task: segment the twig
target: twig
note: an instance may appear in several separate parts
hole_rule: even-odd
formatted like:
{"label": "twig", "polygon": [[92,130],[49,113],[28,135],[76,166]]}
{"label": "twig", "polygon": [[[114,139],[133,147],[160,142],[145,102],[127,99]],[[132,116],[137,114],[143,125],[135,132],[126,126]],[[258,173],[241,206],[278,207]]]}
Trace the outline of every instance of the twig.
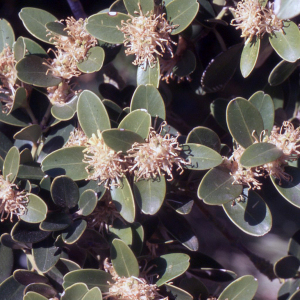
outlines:
{"label": "twig", "polygon": [[67,1],[72,12],[76,20],[77,19],[83,18],[83,19],[87,18],[87,14],[86,14],[80,1],[81,0],[67,0]]}

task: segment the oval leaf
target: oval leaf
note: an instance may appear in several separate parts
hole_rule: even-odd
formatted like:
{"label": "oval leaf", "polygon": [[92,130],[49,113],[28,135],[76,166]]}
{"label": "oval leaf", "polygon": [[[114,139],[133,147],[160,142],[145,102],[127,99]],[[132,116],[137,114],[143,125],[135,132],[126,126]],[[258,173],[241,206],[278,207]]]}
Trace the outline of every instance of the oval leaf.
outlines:
{"label": "oval leaf", "polygon": [[78,97],[76,94],[71,100],[66,103],[65,103],[62,105],[53,105],[51,109],[51,113],[53,117],[59,120],[66,121],[71,119],[75,115],[77,107]]}
{"label": "oval leaf", "polygon": [[14,32],[9,22],[4,19],[0,19],[0,54],[3,50],[5,47],[9,46],[11,50],[13,45],[15,38]]}
{"label": "oval leaf", "polygon": [[84,216],[87,216],[93,212],[97,204],[97,195],[94,190],[88,189],[89,190],[85,190],[81,195],[78,203],[78,207],[80,211],[80,214]]}
{"label": "oval leaf", "polygon": [[19,37],[15,43],[14,42],[13,48],[14,56],[16,61],[18,61],[24,57],[26,52],[26,48],[25,43],[23,37]]}
{"label": "oval leaf", "polygon": [[139,11],[139,4],[141,8],[144,16],[147,12],[155,11],[154,10],[154,4],[152,0],[124,0],[124,3],[127,10],[130,15],[135,16],[135,11]]}
{"label": "oval leaf", "polygon": [[83,296],[87,295],[88,289],[85,283],[77,283],[65,289],[64,295],[62,296],[61,300],[82,300]]}
{"label": "oval leaf", "polygon": [[274,271],[276,275],[280,278],[284,278],[285,279],[295,277],[298,272],[298,270],[300,266],[300,262],[298,258],[292,255],[287,255],[289,256],[286,256],[277,261],[274,265]]}
{"label": "oval leaf", "polygon": [[26,222],[31,223],[39,223],[43,221],[46,217],[47,213],[47,206],[43,200],[39,197],[36,195],[32,194],[28,194],[29,203],[27,204],[26,209],[26,213],[20,217],[20,219]]}
{"label": "oval leaf", "polygon": [[217,167],[212,169],[208,172],[206,174],[203,178],[198,188],[198,197],[203,200],[206,204],[215,205],[219,205],[224,204],[230,201],[235,199],[242,193],[243,187],[242,185],[234,184],[234,178],[230,175],[230,171],[226,168],[222,167]]}
{"label": "oval leaf", "polygon": [[23,300],[45,300],[49,299],[37,293],[30,291],[31,292],[27,292],[26,295],[25,295]]}
{"label": "oval leaf", "polygon": [[65,243],[68,244],[72,244],[76,242],[81,236],[84,232],[87,226],[87,224],[85,220],[80,219],[73,222],[73,224],[68,227],[62,234],[62,238]]}
{"label": "oval leaf", "polygon": [[12,249],[2,244],[0,244],[0,266],[1,270],[0,277],[1,282],[8,278],[11,274],[13,269],[14,261],[13,253]]}
{"label": "oval leaf", "polygon": [[87,292],[83,298],[81,299],[84,300],[102,300],[102,295],[101,290],[97,287],[95,287],[93,288]]}
{"label": "oval leaf", "polygon": [[42,130],[40,126],[41,125],[33,124],[22,129],[14,135],[14,139],[25,140],[32,141],[30,142],[36,143],[41,136],[42,134]]}
{"label": "oval leaf", "polygon": [[186,291],[175,286],[171,284],[165,284],[166,289],[168,293],[172,293],[171,294],[175,299],[180,300],[193,300],[194,298]]}
{"label": "oval leaf", "polygon": [[6,300],[23,300],[23,293],[25,286],[16,281],[13,276],[11,276],[1,283],[0,288],[0,293],[2,298]]}
{"label": "oval leaf", "polygon": [[230,202],[223,205],[223,208],[227,215],[233,223],[243,231],[248,234],[255,236],[260,236],[264,235],[270,231],[272,224],[272,218],[271,213],[268,207],[261,197],[255,192],[249,189],[249,194],[246,200],[242,201],[236,201],[234,205]]}
{"label": "oval leaf", "polygon": [[145,65],[138,65],[137,74],[137,86],[142,85],[152,85],[157,88],[159,87],[160,75],[160,67],[159,60],[157,57],[157,60],[153,67],[149,67],[148,65],[144,66]]}
{"label": "oval leaf", "polygon": [[262,118],[258,110],[255,106],[245,99],[241,98],[235,98],[228,103],[226,114],[227,124],[230,132],[234,139],[244,148],[246,148],[253,144],[256,141],[252,135],[254,131],[258,136],[264,130],[264,126]]}
{"label": "oval leaf", "polygon": [[17,176],[19,169],[20,160],[20,156],[18,148],[14,146],[8,152],[5,158],[3,165],[3,175],[4,179],[12,183],[14,182]]}
{"label": "oval leaf", "polygon": [[86,73],[90,73],[98,71],[102,68],[104,60],[105,54],[103,48],[99,47],[94,47],[90,49],[89,49],[87,53],[86,54],[86,59],[85,59],[77,64],[78,69],[82,72]]}
{"label": "oval leaf", "polygon": [[290,19],[300,14],[300,4],[298,0],[275,0],[274,5],[274,11],[278,18],[283,19]]}
{"label": "oval leaf", "polygon": [[246,78],[250,75],[255,66],[257,61],[260,48],[260,38],[255,38],[249,43],[245,44],[241,55],[240,66],[241,72],[243,77]]}
{"label": "oval leaf", "polygon": [[48,213],[46,218],[40,225],[40,229],[42,229],[44,231],[58,231],[62,230],[66,228],[72,223],[72,219],[71,215],[67,214],[63,212],[51,212],[49,213]]}

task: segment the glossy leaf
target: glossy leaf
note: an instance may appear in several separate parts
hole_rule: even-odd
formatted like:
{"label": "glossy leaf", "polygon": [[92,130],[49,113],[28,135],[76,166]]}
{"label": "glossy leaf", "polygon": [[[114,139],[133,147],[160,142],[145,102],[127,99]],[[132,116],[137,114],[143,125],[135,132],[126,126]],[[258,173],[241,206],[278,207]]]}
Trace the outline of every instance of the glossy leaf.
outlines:
{"label": "glossy leaf", "polygon": [[23,293],[25,286],[16,281],[13,277],[14,276],[11,276],[8,278],[0,284],[0,290],[1,298],[7,300],[23,300]]}
{"label": "glossy leaf", "polygon": [[234,178],[230,175],[230,171],[226,168],[222,167],[217,167],[212,169],[208,172],[206,174],[203,178],[198,188],[198,197],[203,200],[206,204],[215,205],[221,205],[235,199],[242,193],[243,187],[242,185],[234,184]]}
{"label": "glossy leaf", "polygon": [[298,270],[300,266],[300,262],[298,258],[292,255],[288,255],[288,256],[283,257],[277,261],[274,265],[274,271],[277,277],[278,276],[279,278],[283,278],[285,279],[295,277],[298,272]]}
{"label": "glossy leaf", "polygon": [[203,145],[208,147],[218,152],[220,152],[221,148],[221,142],[218,136],[214,131],[210,129],[205,127],[199,126],[200,127],[195,127],[188,135],[186,141],[186,143],[194,143]]}
{"label": "glossy leaf", "polygon": [[222,159],[221,155],[214,150],[206,146],[192,143],[187,143],[182,145],[182,153],[184,154],[180,154],[187,160],[190,160],[190,164],[185,165],[185,168],[195,170],[204,170],[212,168],[217,166],[221,164],[222,163]]}
{"label": "glossy leaf", "polygon": [[97,135],[97,130],[103,131],[111,128],[109,118],[106,110],[102,102],[98,96],[91,91],[85,90],[80,94],[77,106],[77,112],[80,125],[83,130],[88,137],[91,137],[93,133]]}
{"label": "glossy leaf", "polygon": [[103,131],[102,134],[103,139],[106,145],[115,151],[118,152],[120,151],[124,153],[132,147],[133,143],[138,142],[143,144],[144,140],[140,135],[135,132],[121,128],[122,129],[111,129]]}
{"label": "glossy leaf", "polygon": [[135,16],[135,11],[140,11],[138,3],[140,6],[144,15],[148,12],[154,11],[154,4],[152,0],[124,0],[124,3],[127,10],[130,15]]}
{"label": "glossy leaf", "polygon": [[204,90],[208,92],[215,92],[224,88],[224,87],[230,80],[234,74],[236,69],[238,65],[238,61],[237,57],[239,57],[242,50],[242,44],[237,44],[228,49],[227,51],[223,52],[213,59],[206,68],[202,76],[201,80],[201,84]]}
{"label": "glossy leaf", "polygon": [[8,152],[5,158],[3,165],[3,175],[4,179],[12,183],[14,182],[17,176],[19,170],[20,156],[18,148],[14,146]]}
{"label": "glossy leaf", "polygon": [[56,86],[60,84],[62,80],[61,78],[55,77],[49,71],[48,73],[49,67],[43,63],[45,63],[44,59],[38,56],[34,55],[29,55],[31,56],[26,56],[22,59],[16,64],[17,75],[20,80],[25,83],[33,85],[39,87],[47,87]]}
{"label": "glossy leaf", "polygon": [[76,206],[79,200],[79,192],[78,187],[74,181],[68,177],[66,176],[57,176],[53,181],[51,187],[51,196],[55,204],[61,207],[66,207],[70,209]]}
{"label": "glossy leaf", "polygon": [[159,287],[182,274],[188,269],[190,257],[188,255],[181,253],[171,253],[173,254],[169,254],[163,255],[151,261],[151,266],[152,264],[154,265],[153,269],[149,272],[149,274],[154,273],[159,275],[159,278],[156,284]]}
{"label": "glossy leaf", "polygon": [[122,19],[124,23],[131,17],[123,13],[111,12],[106,13],[101,13],[93,15],[88,18],[86,26],[86,30],[92,35],[98,39],[105,42],[115,44],[119,44],[123,43],[124,39],[124,35],[117,27],[122,28]]}
{"label": "glossy leaf", "polygon": [[98,71],[102,68],[104,60],[105,54],[103,48],[99,47],[96,46],[88,50],[86,57],[82,62],[77,63],[77,66],[80,71],[84,73],[92,73]]}
{"label": "glossy leaf", "polygon": [[54,245],[54,241],[52,237],[48,237],[48,238],[40,242],[36,243],[33,245],[32,254],[38,270],[44,273],[50,270],[58,261],[60,257],[61,252],[59,248]]}
{"label": "glossy leaf", "polygon": [[46,300],[49,298],[43,297],[45,296],[38,294],[40,293],[36,293],[34,292],[30,291],[25,294],[27,295],[25,295],[23,300]]}
{"label": "glossy leaf", "polygon": [[32,124],[22,129],[14,135],[14,139],[26,140],[36,143],[41,136],[42,135],[42,131],[40,126],[36,124]]}
{"label": "glossy leaf", "polygon": [[0,54],[3,50],[5,47],[9,46],[11,50],[13,45],[15,38],[14,32],[9,22],[4,19],[0,19]]}
{"label": "glossy leaf", "polygon": [[94,191],[94,190],[89,189],[85,191],[81,194],[78,204],[78,207],[80,211],[80,214],[84,216],[87,216],[93,212],[97,204],[97,195]]}
{"label": "glossy leaf", "polygon": [[278,18],[283,19],[290,19],[300,14],[300,3],[296,0],[275,0],[274,5],[274,11]]}
{"label": "glossy leaf", "polygon": [[240,163],[245,167],[254,167],[266,164],[276,160],[282,156],[283,155],[282,150],[276,147],[276,145],[268,143],[257,143],[250,146],[245,150],[240,158]]}
{"label": "glossy leaf", "polygon": [[78,97],[76,94],[71,100],[66,103],[62,105],[58,104],[59,105],[53,105],[51,109],[51,112],[52,116],[59,120],[64,121],[70,120],[75,115],[77,107]]}
{"label": "glossy leaf", "polygon": [[285,167],[284,173],[285,172],[289,177],[290,175],[290,180],[286,182],[283,178],[280,183],[280,181],[272,176],[271,175],[271,179],[275,187],[281,195],[282,196],[293,205],[300,208],[300,192],[299,194],[300,188],[300,171],[298,168],[294,167]]}
{"label": "glossy leaf", "polygon": [[272,218],[271,213],[268,207],[264,201],[255,191],[249,190],[248,196],[245,200],[237,201],[233,206],[230,201],[222,206],[227,215],[233,223],[243,231],[248,234],[254,236],[261,236],[266,234],[271,230],[272,222]]}
{"label": "glossy leaf", "polygon": [[290,21],[285,21],[284,24],[284,29],[283,27],[284,32],[277,31],[273,34],[269,36],[270,43],[273,48],[281,58],[289,62],[294,62],[300,58],[300,33],[298,27],[294,22]]}
{"label": "glossy leaf", "polygon": [[254,295],[255,295],[258,285],[257,281],[253,276],[249,275],[244,276],[237,279],[226,287],[221,294],[218,299],[219,300],[224,300],[228,299],[235,300],[252,300]]}
{"label": "glossy leaf", "polygon": [[72,220],[71,215],[67,214],[63,212],[49,212],[47,215],[46,219],[40,224],[40,228],[44,231],[59,231],[64,229],[68,227],[72,222]]}
{"label": "glossy leaf", "polygon": [[97,269],[80,269],[82,270],[78,270],[72,271],[65,275],[64,278],[63,285],[64,289],[76,283],[80,282],[85,283],[88,287],[90,289],[96,287],[100,288],[102,292],[107,292],[109,288],[109,286],[108,282],[109,282],[113,283],[112,276],[108,273],[104,271]]}
{"label": "glossy leaf", "polygon": [[159,87],[160,75],[160,65],[157,57],[157,60],[154,66],[152,67],[147,66],[139,65],[137,69],[137,86],[142,85],[152,85],[157,88]]}
{"label": "glossy leaf", "polygon": [[61,299],[64,300],[82,300],[82,299],[86,294],[88,291],[87,285],[83,283],[77,283],[65,289],[65,292]]}
{"label": "glossy leaf", "polygon": [[141,109],[142,110],[135,110],[131,112],[126,116],[123,118],[118,127],[120,129],[122,129],[129,130],[138,134],[145,140],[148,136],[151,124],[151,118],[150,114],[149,114]]}
{"label": "glossy leaf", "polygon": [[183,2],[180,0],[174,0],[166,5],[166,9],[167,17],[168,22],[173,25],[178,25],[178,27],[174,29],[173,30],[171,34],[173,35],[177,34],[181,32],[188,27],[195,17],[198,12],[199,7],[199,3],[198,2],[194,0],[190,0]]}
{"label": "glossy leaf", "polygon": [[39,223],[43,221],[46,217],[47,213],[47,206],[43,200],[39,197],[36,195],[32,194],[28,194],[29,203],[27,204],[26,209],[26,213],[20,217],[20,219],[26,222],[31,223]]}
{"label": "glossy leaf", "polygon": [[26,46],[23,37],[19,37],[14,44],[13,47],[14,56],[16,61],[18,61],[24,57],[26,52]]}
{"label": "glossy leaf", "polygon": [[53,22],[57,19],[53,15],[41,9],[30,7],[24,7],[26,8],[22,8],[21,12],[19,13],[19,17],[20,17],[25,27],[32,35],[41,40],[47,43],[51,43],[49,41],[49,36],[46,35],[50,32],[46,32],[46,27],[45,25],[50,22]]}
{"label": "glossy leaf", "polygon": [[165,284],[165,285],[167,292],[171,293],[175,299],[180,300],[193,300],[192,294],[191,296],[187,291],[186,291],[182,289],[171,284]]}
{"label": "glossy leaf", "polygon": [[148,85],[142,85],[138,86],[134,93],[131,101],[130,110],[133,111],[139,109],[146,109],[151,116],[154,117],[158,116],[159,117],[164,120],[165,120],[166,116],[166,114],[164,102],[159,92],[154,86],[150,85],[146,84]]}
{"label": "glossy leaf", "polygon": [[88,164],[81,162],[84,158],[83,151],[86,147],[71,147],[67,148],[64,148],[53,152],[46,157],[42,162],[42,170],[47,174],[53,177],[59,176],[61,175],[65,175],[69,177],[74,180],[79,180],[86,179],[88,175],[85,168]]}
{"label": "glossy leaf", "polygon": [[121,186],[119,187],[113,186],[111,189],[111,194],[112,200],[113,200],[117,210],[119,211],[121,215],[126,221],[130,223],[134,222],[135,216],[135,207],[134,200],[131,188],[128,181],[126,177],[122,177],[124,178],[120,178]]}
{"label": "glossy leaf", "polygon": [[132,251],[123,241],[118,239],[114,239],[112,243],[111,250],[111,258],[112,264],[117,274],[121,277],[123,276],[128,278],[129,277],[133,276],[135,277],[139,277],[139,266],[136,258]]}
{"label": "glossy leaf", "polygon": [[244,47],[241,55],[240,66],[241,72],[243,77],[246,78],[250,75],[254,68],[256,64],[258,58],[260,47],[260,38],[255,37],[252,41],[244,45]]}
{"label": "glossy leaf", "polygon": [[63,241],[67,244],[72,244],[76,242],[81,236],[85,230],[87,226],[87,222],[85,220],[81,219],[74,221],[67,229],[66,228],[62,234],[62,237]]}
{"label": "glossy leaf", "polygon": [[155,179],[141,180],[135,181],[133,185],[133,190],[135,198],[141,210],[145,214],[153,215],[158,212],[164,200],[166,192],[166,181],[164,175]]}
{"label": "glossy leaf", "polygon": [[84,300],[102,300],[102,295],[101,290],[97,287],[95,287],[93,288],[87,292],[83,298],[81,299]]}
{"label": "glossy leaf", "polygon": [[272,98],[267,94],[263,94],[265,93],[261,91],[259,91],[255,93],[249,98],[249,102],[253,104],[259,111],[263,120],[265,130],[269,130],[268,131],[269,136],[273,128],[275,116],[275,112],[274,105]]}
{"label": "glossy leaf", "polygon": [[11,275],[13,269],[14,261],[13,253],[12,249],[2,244],[0,244],[0,266],[1,270],[0,277],[0,281],[2,282],[6,279]]}
{"label": "glossy leaf", "polygon": [[296,69],[298,65],[298,63],[296,62],[290,62],[283,60],[280,62],[274,67],[269,76],[268,81],[271,86],[275,86],[280,84],[284,82]]}
{"label": "glossy leaf", "polygon": [[258,110],[255,106],[245,99],[241,98],[236,98],[229,102],[227,108],[226,117],[229,130],[234,139],[244,148],[246,148],[253,144],[255,140],[251,133],[255,132],[258,136],[262,132],[264,128],[264,124],[261,116]]}

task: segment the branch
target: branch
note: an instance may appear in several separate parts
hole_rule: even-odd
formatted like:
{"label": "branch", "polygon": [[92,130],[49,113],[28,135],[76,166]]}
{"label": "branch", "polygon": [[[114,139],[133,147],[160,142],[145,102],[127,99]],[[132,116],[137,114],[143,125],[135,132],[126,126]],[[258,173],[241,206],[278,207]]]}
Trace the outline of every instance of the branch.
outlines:
{"label": "branch", "polygon": [[87,18],[87,14],[86,14],[80,1],[81,0],[67,0],[68,3],[73,15],[74,15],[75,19],[83,18],[83,19]]}

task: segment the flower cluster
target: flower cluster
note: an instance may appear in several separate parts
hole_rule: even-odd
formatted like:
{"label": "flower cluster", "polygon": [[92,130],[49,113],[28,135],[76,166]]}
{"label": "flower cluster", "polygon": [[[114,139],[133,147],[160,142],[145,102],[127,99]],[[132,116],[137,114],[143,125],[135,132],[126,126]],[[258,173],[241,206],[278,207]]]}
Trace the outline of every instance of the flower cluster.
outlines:
{"label": "flower cluster", "polygon": [[62,78],[62,82],[59,86],[47,88],[48,96],[52,104],[56,103],[60,103],[60,104],[68,102],[74,95],[74,91],[68,86],[69,82],[72,77],[77,77],[81,75],[81,71],[78,69],[77,64],[86,59],[87,52],[89,49],[97,44],[97,40],[85,31],[85,20],[81,19],[76,21],[73,17],[70,17],[65,20],[66,27],[63,29],[66,31],[66,35],[60,35],[50,32],[51,36],[50,40],[54,43],[56,50],[49,49],[54,52],[55,58],[53,59],[48,59],[45,64],[49,67],[48,72],[51,72],[52,76]]}
{"label": "flower cluster", "polygon": [[9,217],[11,222],[14,215],[19,216],[17,217],[24,215],[27,211],[26,207],[29,201],[27,193],[25,191],[21,191],[21,192],[17,190],[17,186],[15,184],[11,183],[1,175],[0,176],[0,204],[1,222],[5,220]]}
{"label": "flower cluster", "polygon": [[247,38],[246,43],[251,42],[254,36],[261,37],[266,33],[272,34],[276,31],[283,31],[283,21],[276,16],[273,10],[273,4],[269,4],[269,6],[265,7],[261,4],[259,0],[243,0],[238,3],[236,9],[233,10],[235,14],[235,19],[231,20],[231,25],[236,26],[236,29],[241,29],[242,31],[241,37]]}
{"label": "flower cluster", "polygon": [[158,13],[157,15],[152,12],[143,13],[141,7],[139,7],[139,12],[135,11],[136,17],[129,14],[130,18],[126,22],[122,21],[122,27],[118,29],[123,33],[125,38],[124,42],[124,46],[129,48],[125,50],[126,55],[134,54],[135,56],[134,65],[143,65],[145,68],[147,64],[152,68],[156,62],[156,55],[163,56],[167,49],[171,57],[173,57],[172,44],[176,44],[170,37],[172,30],[178,26],[176,25],[170,25],[165,18],[165,14]]}
{"label": "flower cluster", "polygon": [[86,146],[86,144],[88,140],[87,136],[85,134],[81,128],[75,128],[70,134],[69,138],[67,142],[64,146],[64,147],[81,146]]}
{"label": "flower cluster", "polygon": [[1,82],[0,87],[0,101],[6,104],[2,107],[3,113],[8,113],[12,107],[17,86],[16,87],[17,73],[15,66],[16,62],[14,55],[9,46],[6,46],[0,54],[0,78]]}
{"label": "flower cluster", "polygon": [[106,271],[110,273],[113,277],[114,283],[110,283],[109,291],[103,294],[105,299],[114,300],[138,300],[136,299],[143,300],[167,300],[169,297],[163,298],[158,292],[158,288],[156,284],[148,284],[144,278],[139,278],[131,276],[127,278],[118,276],[111,263],[108,262],[107,258],[104,263],[104,267]]}

